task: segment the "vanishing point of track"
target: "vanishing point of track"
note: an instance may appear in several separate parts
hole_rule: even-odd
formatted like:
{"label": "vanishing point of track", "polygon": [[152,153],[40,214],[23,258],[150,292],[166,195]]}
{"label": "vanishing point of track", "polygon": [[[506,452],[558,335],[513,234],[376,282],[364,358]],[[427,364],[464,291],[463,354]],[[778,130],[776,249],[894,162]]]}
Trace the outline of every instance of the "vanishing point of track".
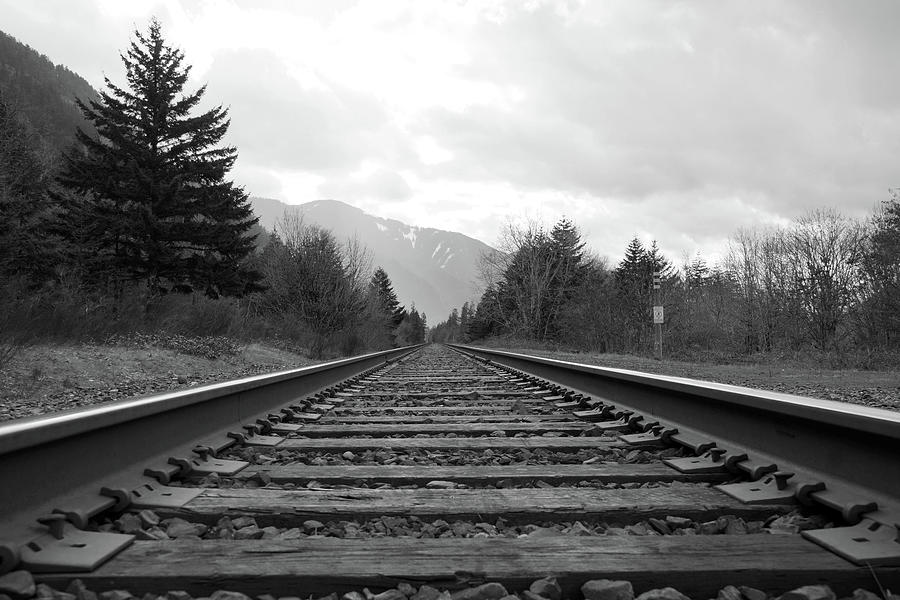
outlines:
{"label": "vanishing point of track", "polygon": [[483,350],[428,346],[377,355],[153,400],[0,426],[0,510],[0,569],[25,568],[60,590],[75,576],[93,590],[127,589],[136,595],[186,589],[196,596],[222,589],[278,596],[320,596],[368,588],[377,592],[405,585],[457,590],[494,582],[518,592],[540,577],[555,576],[565,597],[577,597],[581,584],[595,579],[630,580],[636,592],[671,586],[694,598],[708,598],[727,585],[746,585],[774,595],[807,584],[827,583],[842,594],[858,587],[900,586],[900,543],[897,532],[900,471],[900,422],[895,414],[734,388],[574,365]]}

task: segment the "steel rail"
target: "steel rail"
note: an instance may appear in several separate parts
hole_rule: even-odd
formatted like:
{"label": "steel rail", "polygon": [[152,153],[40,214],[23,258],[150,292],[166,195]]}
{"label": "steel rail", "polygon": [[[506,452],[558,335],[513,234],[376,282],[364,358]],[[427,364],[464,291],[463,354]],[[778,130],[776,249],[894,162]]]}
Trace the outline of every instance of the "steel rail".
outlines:
{"label": "steel rail", "polygon": [[[746,453],[751,461],[771,461],[782,471],[794,471],[800,500],[819,503],[839,511],[842,507],[864,507],[866,518],[891,527],[900,525],[900,413],[876,408],[696,380],[601,367],[478,347],[450,344],[454,349],[549,380],[625,409],[641,413],[672,427],[693,440],[705,438],[735,454]],[[844,516],[852,521],[862,516],[852,508],[846,508]]]}
{"label": "steel rail", "polygon": [[420,346],[409,346],[275,373],[256,376],[180,391],[126,400],[54,414],[0,423],[0,574],[13,568],[22,545],[47,531],[35,521],[37,517],[56,512],[81,521],[116,504],[116,499],[99,494],[102,487],[131,489],[147,480],[142,471],[149,465],[166,464],[169,457],[188,456],[198,444],[221,448],[235,442],[226,436],[280,408],[385,362],[400,358]]}

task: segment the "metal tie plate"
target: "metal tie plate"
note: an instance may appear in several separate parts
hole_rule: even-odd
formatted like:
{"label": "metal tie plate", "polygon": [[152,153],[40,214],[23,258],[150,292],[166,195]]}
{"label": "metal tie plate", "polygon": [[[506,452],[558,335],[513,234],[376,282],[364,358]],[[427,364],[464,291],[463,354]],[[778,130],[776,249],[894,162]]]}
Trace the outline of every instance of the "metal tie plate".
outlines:
{"label": "metal tie plate", "polygon": [[62,514],[38,520],[49,526],[49,532],[25,544],[20,550],[19,554],[21,566],[30,571],[39,573],[56,572],[87,572],[91,571],[132,543],[135,539],[133,535],[82,531],[66,521]]}
{"label": "metal tie plate", "polygon": [[793,504],[797,501],[795,496],[797,485],[787,482],[794,475],[792,473],[777,471],[756,481],[716,485],[715,488],[746,504]]}
{"label": "metal tie plate", "polygon": [[171,457],[167,461],[171,464],[180,467],[180,475],[204,475],[214,473],[221,475],[233,475],[240,471],[249,465],[248,461],[231,460],[208,457],[207,458],[197,457]]}
{"label": "metal tie plate", "polygon": [[203,488],[189,488],[171,487],[148,482],[130,491],[131,504],[129,508],[180,508],[204,492]]}
{"label": "metal tie plate", "polygon": [[891,526],[882,524],[868,518],[864,518],[855,526],[802,531],[803,537],[858,565],[870,565],[874,567],[900,567],[900,523]]}
{"label": "metal tie plate", "polygon": [[747,459],[747,454],[729,453],[724,448],[713,447],[700,456],[664,459],[663,463],[683,473],[689,474],[722,473],[727,472],[737,463]]}

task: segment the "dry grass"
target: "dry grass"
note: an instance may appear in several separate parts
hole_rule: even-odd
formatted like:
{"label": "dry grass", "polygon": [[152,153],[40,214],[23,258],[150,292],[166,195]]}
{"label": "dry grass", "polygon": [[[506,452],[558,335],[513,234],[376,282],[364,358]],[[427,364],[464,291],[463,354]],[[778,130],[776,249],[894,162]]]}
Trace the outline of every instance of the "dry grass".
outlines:
{"label": "dry grass", "polygon": [[586,364],[702,380],[846,402],[896,410],[900,410],[900,370],[882,370],[828,369],[799,363],[769,362],[730,364],[697,363],[672,360],[659,361],[649,358],[625,355],[508,348],[509,351]]}
{"label": "dry grass", "polygon": [[47,413],[153,393],[157,393],[255,374],[305,366],[314,362],[294,353],[255,343],[240,347],[237,353],[213,359],[159,347],[141,348],[113,345],[37,345],[24,349],[0,373],[0,421]]}

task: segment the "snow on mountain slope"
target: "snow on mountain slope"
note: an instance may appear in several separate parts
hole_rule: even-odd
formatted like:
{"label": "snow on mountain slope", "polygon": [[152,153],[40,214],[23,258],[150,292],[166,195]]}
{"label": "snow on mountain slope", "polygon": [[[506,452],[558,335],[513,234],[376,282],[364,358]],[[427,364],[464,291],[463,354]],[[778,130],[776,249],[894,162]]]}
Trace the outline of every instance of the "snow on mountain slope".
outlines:
{"label": "snow on mountain slope", "polygon": [[430,325],[444,320],[452,308],[459,308],[464,302],[479,298],[481,292],[478,280],[478,265],[482,253],[495,252],[490,246],[460,233],[408,225],[400,221],[378,217],[342,202],[333,200],[320,200],[298,205],[289,205],[273,199],[251,197],[251,203],[261,225],[272,231],[276,220],[287,211],[300,211],[306,224],[314,224],[333,231],[340,242],[355,236],[373,253],[373,267],[381,266],[387,272],[402,303],[408,307],[414,302],[418,311],[426,313]]}

